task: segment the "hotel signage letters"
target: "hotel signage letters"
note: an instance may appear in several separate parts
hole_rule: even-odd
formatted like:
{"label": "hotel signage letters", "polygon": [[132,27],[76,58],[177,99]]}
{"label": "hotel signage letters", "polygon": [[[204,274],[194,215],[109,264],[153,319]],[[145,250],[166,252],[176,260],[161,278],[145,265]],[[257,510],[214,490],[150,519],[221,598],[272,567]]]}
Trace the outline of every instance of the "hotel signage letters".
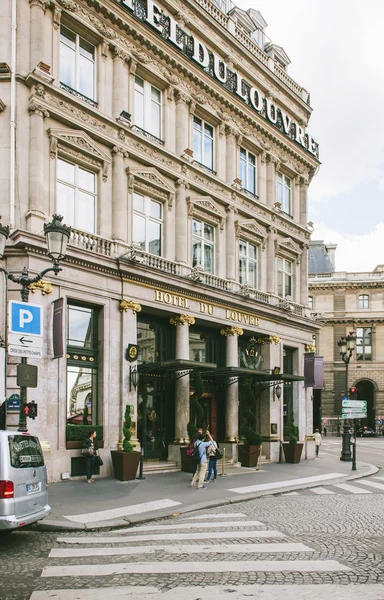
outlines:
{"label": "hotel signage letters", "polygon": [[246,82],[238,72],[231,70],[222,58],[214,52],[211,52],[197,36],[186,34],[179,26],[174,18],[166,13],[156,4],[151,0],[147,0],[146,5],[140,0],[115,0],[121,5],[134,12],[136,17],[149,24],[165,39],[181,50],[187,57],[194,61],[223,85],[229,91],[241,98],[247,105],[251,107],[261,116],[266,119],[292,140],[300,145],[315,157],[319,158],[319,146],[312,136],[308,133],[286,113],[275,105],[272,100],[266,97],[260,89]]}
{"label": "hotel signage letters", "polygon": [[[159,290],[155,290],[155,301],[161,303],[179,308],[193,310],[191,311],[213,316],[216,312],[224,310],[224,318],[231,321],[244,325],[255,326],[259,326],[259,319],[254,315],[240,311],[217,306],[209,303],[199,301],[195,301],[186,297],[171,293],[166,292]],[[222,318],[222,315],[216,315],[221,318]]]}

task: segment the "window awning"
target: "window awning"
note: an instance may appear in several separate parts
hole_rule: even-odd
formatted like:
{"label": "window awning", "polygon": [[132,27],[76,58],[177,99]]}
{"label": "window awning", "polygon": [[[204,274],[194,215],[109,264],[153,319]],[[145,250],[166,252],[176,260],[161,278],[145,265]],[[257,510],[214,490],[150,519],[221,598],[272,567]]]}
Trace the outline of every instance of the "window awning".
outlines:
{"label": "window awning", "polygon": [[291,382],[296,381],[304,381],[304,376],[279,373],[281,374],[275,375],[271,374],[265,371],[261,371],[253,369],[238,367],[227,367],[215,369],[216,370],[206,372],[205,375],[211,378],[231,378],[229,377],[244,378],[251,377],[256,381],[264,382],[275,381]]}
{"label": "window awning", "polygon": [[172,360],[152,363],[143,363],[138,366],[138,370],[140,374],[161,374],[172,373],[180,371],[184,372],[209,371],[215,370],[217,366],[216,363],[209,363],[180,359],[176,359]]}

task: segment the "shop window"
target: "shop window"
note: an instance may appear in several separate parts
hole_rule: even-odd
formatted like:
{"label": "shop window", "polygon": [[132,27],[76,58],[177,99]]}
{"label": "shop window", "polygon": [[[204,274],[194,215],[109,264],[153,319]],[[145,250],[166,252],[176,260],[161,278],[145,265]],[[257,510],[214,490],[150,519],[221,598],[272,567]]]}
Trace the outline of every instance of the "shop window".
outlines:
{"label": "shop window", "polygon": [[137,76],[135,78],[134,107],[133,116],[134,121],[134,125],[143,131],[151,134],[160,140],[162,136],[162,92],[147,81]]}
{"label": "shop window", "polygon": [[281,206],[281,210],[290,216],[292,213],[292,197],[291,199],[292,191],[292,180],[284,174],[278,171],[277,176],[277,200]]}
{"label": "shop window", "polygon": [[89,171],[75,164],[59,159],[57,159],[57,212],[63,216],[66,223],[80,230],[92,233],[96,233],[96,221],[97,187],[96,174]]}
{"label": "shop window", "polygon": [[369,307],[369,296],[367,295],[359,295],[358,302],[359,309],[368,309]]}
{"label": "shop window", "polygon": [[87,100],[95,101],[95,47],[86,40],[64,26],[61,26],[60,33],[60,83],[63,88],[71,92],[78,92]]}
{"label": "shop window", "polygon": [[192,266],[194,267],[200,265],[202,266],[205,272],[213,274],[214,272],[215,248],[215,236],[214,227],[204,222],[194,219],[192,222]]}
{"label": "shop window", "polygon": [[85,424],[94,425],[98,424],[98,347],[97,324],[98,313],[96,308],[70,304],[67,307],[67,423],[74,425],[81,425]]}
{"label": "shop window", "polygon": [[240,240],[239,245],[239,281],[241,285],[247,284],[251,285],[256,290],[258,286],[258,250],[257,246],[248,242]]}
{"label": "shop window", "polygon": [[133,201],[133,241],[139,245],[143,251],[159,256],[161,255],[162,247],[162,215],[163,209],[162,204],[148,197],[135,193]]}
{"label": "shop window", "polygon": [[194,117],[193,122],[193,145],[194,159],[196,161],[210,170],[213,171],[214,167],[214,127],[197,117]]}
{"label": "shop window", "polygon": [[247,191],[256,196],[256,156],[244,148],[240,148],[240,178],[242,182],[242,187]]}
{"label": "shop window", "polygon": [[356,328],[356,361],[367,361],[372,360],[372,327],[366,327],[364,328]]}
{"label": "shop window", "polygon": [[288,296],[292,298],[293,282],[293,278],[292,274],[293,268],[293,263],[289,260],[279,257],[277,260],[277,292],[279,297],[284,298]]}

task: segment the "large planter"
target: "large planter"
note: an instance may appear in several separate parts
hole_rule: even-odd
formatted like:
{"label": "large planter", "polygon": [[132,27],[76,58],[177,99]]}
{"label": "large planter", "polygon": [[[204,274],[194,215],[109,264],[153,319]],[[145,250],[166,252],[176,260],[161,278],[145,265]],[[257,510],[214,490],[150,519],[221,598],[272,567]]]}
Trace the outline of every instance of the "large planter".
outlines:
{"label": "large planter", "polygon": [[[81,449],[83,448],[84,440],[80,441],[70,440],[66,440],[66,449]],[[98,449],[104,448],[104,440],[97,440]]]}
{"label": "large planter", "polygon": [[260,456],[261,445],[250,445],[244,444],[238,446],[239,457],[239,461],[240,461],[243,467],[256,467]]}
{"label": "large planter", "polygon": [[294,444],[290,443],[283,443],[283,450],[286,463],[295,464],[299,463],[300,461],[303,447],[303,443],[298,443]]}
{"label": "large planter", "polygon": [[141,452],[127,452],[116,450],[111,451],[111,455],[114,473],[115,478],[121,481],[135,480],[140,460]]}
{"label": "large planter", "polygon": [[192,457],[190,457],[186,455],[187,447],[181,447],[180,449],[181,461],[181,471],[183,472],[190,473],[194,473],[196,469],[196,465],[193,461]]}

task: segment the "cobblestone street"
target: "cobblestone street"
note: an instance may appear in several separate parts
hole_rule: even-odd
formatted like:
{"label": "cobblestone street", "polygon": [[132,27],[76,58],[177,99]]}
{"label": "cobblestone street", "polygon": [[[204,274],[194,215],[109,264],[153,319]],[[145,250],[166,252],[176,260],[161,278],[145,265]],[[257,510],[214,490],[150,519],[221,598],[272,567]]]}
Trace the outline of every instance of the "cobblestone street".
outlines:
{"label": "cobblestone street", "polygon": [[[1,599],[28,599],[41,600],[53,597],[57,599],[98,598],[98,588],[110,598],[125,597],[133,599],[182,598],[190,587],[188,598],[225,598],[227,593],[232,598],[279,598],[280,590],[283,598],[326,598],[330,592],[335,599],[355,598],[356,586],[364,584],[364,598],[378,600],[383,599],[384,569],[383,557],[384,547],[382,539],[384,495],[373,491],[369,494],[356,496],[346,493],[326,495],[277,495],[224,507],[156,521],[134,528],[104,532],[45,533],[25,530],[2,537],[0,550],[2,580]],[[272,593],[266,586],[279,587]],[[70,590],[78,590],[72,596]]]}

